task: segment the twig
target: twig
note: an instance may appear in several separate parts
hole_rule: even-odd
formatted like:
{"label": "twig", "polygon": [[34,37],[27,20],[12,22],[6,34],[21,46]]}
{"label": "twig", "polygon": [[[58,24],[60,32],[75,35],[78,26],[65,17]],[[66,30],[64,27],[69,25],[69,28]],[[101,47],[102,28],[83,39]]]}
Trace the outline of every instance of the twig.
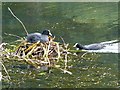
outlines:
{"label": "twig", "polygon": [[1,63],[3,62],[0,62],[2,65],[7,75],[9,80],[11,80],[11,79],[7,70],[5,66],[3,66],[5,65]]}
{"label": "twig", "polygon": [[68,57],[66,53],[65,56],[65,61],[64,59],[65,64],[65,68],[64,68],[66,71],[67,67],[67,61],[68,63],[67,57]]}
{"label": "twig", "polygon": [[68,71],[68,70],[56,67],[54,68],[59,69],[65,73],[67,73],[71,75],[72,75],[72,72]]}
{"label": "twig", "polygon": [[81,57],[81,58],[85,58],[84,57],[87,53],[88,52],[84,53]]}
{"label": "twig", "polygon": [[58,59],[60,58],[60,48],[58,43],[56,43],[57,47]]}
{"label": "twig", "polygon": [[47,43],[49,43],[46,47],[46,56],[45,58],[48,62],[50,67],[50,61],[48,57],[48,55],[50,47],[50,42]]}
{"label": "twig", "polygon": [[21,39],[23,37],[21,37],[17,35],[11,34],[3,33],[6,35],[13,36]]}
{"label": "twig", "polygon": [[27,35],[28,35],[28,34],[27,30],[25,26],[20,19],[16,16],[15,15],[9,7],[8,8],[8,9],[13,16],[15,18],[20,22],[24,29]]}
{"label": "twig", "polygon": [[60,36],[60,37],[63,42],[64,45],[65,43],[64,39]]}

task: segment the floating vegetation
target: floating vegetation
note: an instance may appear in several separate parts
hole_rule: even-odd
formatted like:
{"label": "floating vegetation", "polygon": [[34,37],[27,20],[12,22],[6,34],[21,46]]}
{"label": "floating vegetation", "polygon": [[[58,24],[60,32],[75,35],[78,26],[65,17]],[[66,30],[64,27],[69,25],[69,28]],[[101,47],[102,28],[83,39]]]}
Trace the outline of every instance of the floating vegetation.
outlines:
{"label": "floating vegetation", "polygon": [[15,60],[19,61],[26,62],[30,65],[33,66],[38,69],[47,70],[50,68],[56,68],[63,71],[65,73],[67,73],[71,75],[73,73],[69,71],[68,70],[70,66],[71,66],[69,62],[69,66],[68,63],[72,58],[72,57],[77,58],[82,58],[80,59],[85,61],[87,60],[91,61],[91,60],[93,61],[98,58],[98,57],[99,56],[94,53],[89,53],[78,50],[72,50],[69,48],[69,44],[66,44],[64,41],[61,45],[59,42],[55,42],[54,39],[52,39],[48,42],[42,43],[39,41],[35,43],[30,43],[23,39],[21,40],[17,40],[20,41],[19,43],[12,45],[5,43],[2,44],[2,48],[3,50],[2,54],[2,58],[10,60]]}
{"label": "floating vegetation", "polygon": [[[69,44],[61,44],[58,42],[56,42],[52,40],[48,41],[50,42],[42,43],[39,41],[35,43],[30,43],[24,40],[22,42],[16,45],[5,44],[4,43],[2,49],[3,47],[2,57],[5,58],[10,59],[8,60],[13,60],[24,61],[33,66],[36,68],[42,68],[43,66],[48,67],[52,67],[59,68],[59,69],[65,71],[63,70],[65,69],[66,70],[67,68],[67,60],[70,54],[72,55],[73,54],[69,52],[69,47],[68,49]],[[61,66],[62,64],[64,67],[65,68],[63,69],[59,67],[61,67]],[[67,71],[64,72],[68,72],[70,75],[69,71]],[[59,64],[59,63],[63,63],[60,65]]]}

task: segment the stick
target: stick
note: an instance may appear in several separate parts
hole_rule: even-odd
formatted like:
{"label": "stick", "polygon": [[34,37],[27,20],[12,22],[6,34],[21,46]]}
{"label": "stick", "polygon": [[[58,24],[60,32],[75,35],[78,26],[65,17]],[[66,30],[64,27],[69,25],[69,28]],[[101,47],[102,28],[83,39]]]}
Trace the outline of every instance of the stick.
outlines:
{"label": "stick", "polygon": [[60,37],[63,42],[64,45],[65,43],[64,39],[60,36]]}
{"label": "stick", "polygon": [[20,22],[24,29],[27,35],[28,35],[28,33],[25,26],[20,19],[16,16],[15,15],[9,7],[8,8],[8,9],[13,16],[15,18]]}
{"label": "stick", "polygon": [[21,39],[23,37],[17,36],[19,35],[9,34],[5,33],[3,34],[8,35],[16,37]]}
{"label": "stick", "polygon": [[2,62],[0,62],[1,63],[3,67],[5,72],[6,72],[7,75],[9,80],[11,80],[11,79],[8,72],[6,68]]}

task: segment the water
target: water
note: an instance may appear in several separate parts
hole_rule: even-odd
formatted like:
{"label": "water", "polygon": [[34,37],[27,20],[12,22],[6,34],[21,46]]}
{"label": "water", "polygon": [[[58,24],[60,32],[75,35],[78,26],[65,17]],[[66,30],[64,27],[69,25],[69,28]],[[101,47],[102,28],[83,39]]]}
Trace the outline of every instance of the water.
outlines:
{"label": "water", "polygon": [[[77,3],[24,3],[20,2],[22,3],[3,3],[2,9],[3,21],[2,19],[3,30],[2,35],[3,33],[3,42],[7,42],[13,44],[15,40],[19,39],[18,38],[6,35],[4,33],[19,35],[19,36],[23,37],[27,36],[23,28],[19,22],[11,15],[7,8],[8,7],[10,7],[15,14],[25,25],[29,33],[34,32],[42,32],[43,29],[50,29],[51,31],[56,37],[55,41],[63,42],[60,38],[60,36],[64,39],[66,43],[70,43],[71,49],[75,49],[71,47],[77,42],[86,45],[84,44],[89,44],[99,42],[111,40],[114,40],[118,38],[118,4],[116,3]],[[55,69],[51,69],[50,73],[44,72],[40,70],[37,70],[33,68],[28,68],[27,69],[28,65],[22,62],[4,60],[4,63],[11,77],[11,81],[7,81],[3,80],[3,88],[8,88],[6,87],[13,88],[18,88],[22,87],[27,88],[50,88],[54,87],[63,88],[78,88],[82,87],[97,88],[103,87],[104,88],[114,88],[118,87],[118,55],[116,54],[95,54],[91,55],[87,54],[84,58],[81,58],[81,54],[80,54],[76,57],[71,57],[69,60],[69,70],[73,73],[72,75],[66,74],[64,74],[61,70]],[[6,75],[4,71],[3,72],[4,77]]]}

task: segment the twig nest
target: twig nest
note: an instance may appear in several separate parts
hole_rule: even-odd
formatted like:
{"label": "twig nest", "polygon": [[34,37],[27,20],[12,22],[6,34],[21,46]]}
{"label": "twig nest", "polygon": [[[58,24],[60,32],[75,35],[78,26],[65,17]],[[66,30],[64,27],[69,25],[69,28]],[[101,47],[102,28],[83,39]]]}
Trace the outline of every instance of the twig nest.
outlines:
{"label": "twig nest", "polygon": [[46,65],[50,65],[48,66],[54,65],[56,60],[58,60],[67,54],[68,53],[64,53],[68,51],[67,50],[68,45],[66,43],[66,47],[65,44],[61,45],[57,42],[55,42],[51,40],[51,41],[44,43],[39,42],[39,41],[35,43],[31,43],[27,42],[26,41],[21,43],[17,48],[15,52],[15,55],[24,59],[29,63],[36,67]]}

